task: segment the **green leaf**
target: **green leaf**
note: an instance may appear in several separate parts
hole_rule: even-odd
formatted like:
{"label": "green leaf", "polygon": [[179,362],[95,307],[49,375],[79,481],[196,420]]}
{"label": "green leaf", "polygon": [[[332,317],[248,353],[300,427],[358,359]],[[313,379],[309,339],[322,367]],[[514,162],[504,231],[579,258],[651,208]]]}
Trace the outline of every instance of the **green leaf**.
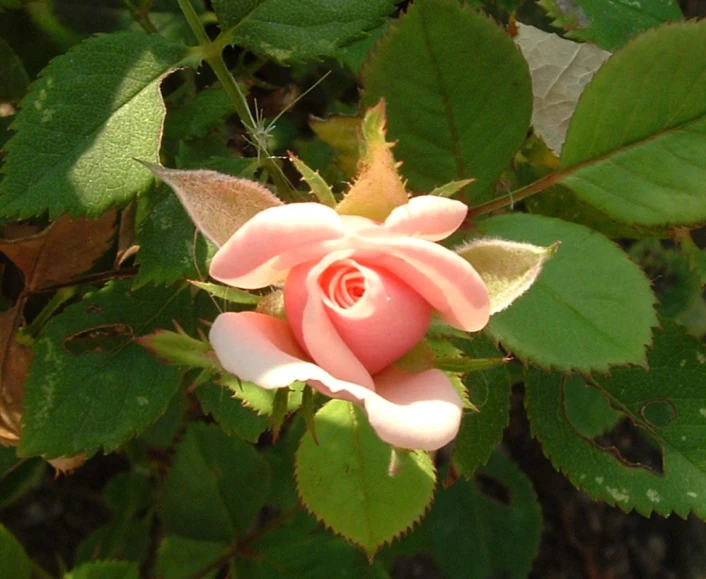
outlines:
{"label": "green leaf", "polygon": [[500,453],[494,453],[487,466],[480,471],[480,483],[491,482],[505,490],[507,503],[481,493],[473,482],[460,480],[447,489],[440,489],[433,508],[423,526],[431,546],[431,552],[435,563],[448,579],[466,579],[472,577],[504,577],[522,579],[528,576],[534,558],[538,553],[542,529],[541,508],[531,483],[512,461]]}
{"label": "green leaf", "polygon": [[564,390],[565,402],[565,411],[567,418],[581,436],[588,438],[594,438],[603,434],[614,428],[624,415],[619,411],[610,406],[608,399],[597,389],[587,385],[577,378],[566,382]]}
{"label": "green leaf", "polygon": [[230,546],[215,542],[203,541],[184,538],[176,535],[166,536],[160,546],[154,571],[157,577],[164,579],[190,579],[196,576],[202,579],[213,579],[219,571],[217,567],[207,573],[203,572],[228,553]]}
{"label": "green leaf", "polygon": [[706,399],[703,386],[703,377],[706,372],[706,348],[677,325],[664,319],[664,330],[656,333],[654,346],[648,357],[649,371],[638,368],[615,368],[610,375],[594,378],[594,385],[643,432],[662,454],[661,472],[628,461],[614,448],[603,448],[592,440],[581,436],[569,421],[565,408],[565,393],[570,381],[579,380],[530,370],[526,384],[526,405],[533,435],[537,437],[554,466],[562,470],[576,486],[586,491],[592,497],[627,510],[634,509],[646,516],[653,512],[664,515],[674,512],[685,518],[691,510],[701,518],[706,517]]}
{"label": "green leaf", "polygon": [[598,72],[580,99],[569,128],[561,159],[559,181],[573,190],[579,198],[619,221],[646,226],[692,225],[706,222],[706,197],[702,189],[706,174],[706,21],[668,25],[642,35],[614,55]]}
{"label": "green leaf", "polygon": [[236,437],[229,437],[217,426],[193,422],[178,445],[171,467],[166,477],[159,510],[167,532],[186,538],[213,542],[230,543],[235,538],[244,536],[264,504],[270,483],[270,470],[267,464],[251,445]]}
{"label": "green leaf", "polygon": [[401,171],[409,180],[409,188],[417,192],[428,191],[449,181],[475,178],[475,182],[467,187],[468,199],[474,201],[486,200],[491,188],[522,144],[529,126],[532,107],[531,81],[526,63],[510,38],[492,20],[452,0],[421,0],[411,5],[406,15],[393,24],[378,45],[363,73],[366,104],[374,104],[383,96],[387,104],[389,137],[399,141],[395,150],[396,159],[404,161]]}
{"label": "green leaf", "polygon": [[115,514],[110,522],[93,532],[79,548],[76,560],[77,564],[98,559],[125,559],[138,562],[142,561],[148,554],[152,529],[152,518],[143,514],[151,507],[154,500],[152,487],[146,474],[138,472],[130,472],[117,474],[107,483],[103,493],[106,502]]}
{"label": "green leaf", "polygon": [[22,62],[9,45],[0,37],[0,102],[5,101],[19,101],[26,91],[29,83],[29,78]]}
{"label": "green leaf", "polygon": [[[262,388],[253,383],[239,380],[237,377],[229,374],[223,374],[219,382],[229,389],[231,394],[243,402],[244,405],[252,409],[261,415],[272,416],[274,409],[276,391]],[[302,392],[305,386],[300,382],[294,382],[289,388],[288,406],[287,407],[289,412],[293,412],[301,406]]]}
{"label": "green leaf", "polygon": [[260,437],[269,427],[268,417],[260,415],[254,410],[243,405],[241,401],[235,397],[230,389],[217,384],[208,383],[199,386],[196,390],[196,395],[200,402],[204,412],[211,414],[225,432],[229,434],[234,434],[246,441],[256,443]]}
{"label": "green leaf", "polygon": [[435,474],[433,464],[428,454],[421,451],[397,451],[380,440],[359,408],[344,400],[331,400],[316,413],[316,428],[319,445],[315,443],[310,433],[305,434],[296,455],[296,472],[298,492],[307,509],[334,531],[361,547],[370,555],[374,554],[380,547],[406,531],[421,518],[432,500],[435,483]]}
{"label": "green leaf", "polygon": [[165,290],[127,292],[129,282],[114,283],[82,301],[69,307],[50,321],[33,347],[35,355],[25,387],[24,429],[19,449],[20,455],[72,456],[82,452],[90,455],[102,448],[109,452],[141,432],[165,412],[171,398],[181,382],[181,373],[178,368],[162,364],[132,339],[160,327],[171,326],[174,319],[189,320],[190,298],[187,291],[169,292]]}
{"label": "green leaf", "polygon": [[[167,113],[164,129],[164,138],[175,139],[187,139],[204,136],[212,129],[224,125],[226,118],[234,114],[233,105],[225,92],[219,88],[211,88],[199,92],[191,102],[178,109],[171,109]],[[241,87],[245,94],[245,88]]]}
{"label": "green leaf", "polygon": [[249,544],[249,552],[252,556],[238,560],[238,577],[245,577],[249,579],[280,579],[284,577],[297,577],[312,579],[390,579],[380,563],[371,561],[358,549],[344,540],[325,531],[307,513],[300,511],[292,519],[268,532]]}
{"label": "green leaf", "polygon": [[190,284],[206,292],[215,297],[230,303],[251,305],[255,305],[259,303],[262,296],[255,295],[243,290],[223,285],[206,282],[190,281]]}
{"label": "green leaf", "polygon": [[602,48],[612,51],[620,47],[639,33],[668,21],[681,20],[683,17],[677,0],[568,0],[539,0],[539,4],[547,10],[549,17],[554,19],[553,25],[568,30],[567,36],[578,40],[594,42]]}
{"label": "green leaf", "polygon": [[[178,0],[150,0],[149,4],[128,3],[123,0],[92,0],[88,2],[76,2],[72,0],[50,0],[46,2],[47,10],[59,24],[88,36],[96,32],[110,32],[122,30],[130,30],[143,33],[142,25],[136,19],[128,8],[129,4],[135,5],[134,13],[143,14],[161,36],[171,40],[194,43],[195,39],[179,7]],[[202,14],[205,10],[202,0],[190,0],[197,13]]]}
{"label": "green leaf", "polygon": [[487,328],[490,335],[523,361],[532,361],[543,367],[586,372],[607,370],[611,365],[631,363],[642,364],[645,360],[645,346],[651,342],[651,328],[658,323],[654,307],[655,299],[644,273],[614,244],[600,234],[582,226],[555,219],[525,214],[511,214],[492,218],[477,225],[483,234],[539,245],[561,244],[555,256],[545,264],[542,273],[531,289],[506,310],[493,316]]}
{"label": "green leaf", "polygon": [[119,561],[99,561],[83,564],[72,571],[63,575],[63,579],[139,579],[137,563],[131,563]]}
{"label": "green leaf", "polygon": [[213,0],[213,8],[217,15],[221,28],[231,43],[239,45],[258,54],[267,56],[279,62],[289,62],[335,55],[338,48],[364,36],[365,32],[380,25],[383,18],[392,12],[396,3],[392,0],[301,0],[297,2],[286,0],[249,0],[245,2],[233,2],[229,0]]}
{"label": "green leaf", "polygon": [[[503,432],[509,421],[511,383],[508,369],[503,365],[490,369],[465,375],[463,382],[468,391],[470,401],[478,411],[465,412],[456,440],[452,457],[453,464],[458,473],[468,478],[473,475],[477,468],[487,462],[493,450],[502,440]],[[470,358],[498,356],[499,352],[487,339],[480,335],[470,340],[457,340],[453,342]]]}
{"label": "green leaf", "polygon": [[216,250],[212,243],[208,242],[203,235],[197,234],[195,226],[180,202],[165,185],[155,191],[155,203],[140,222],[137,229],[136,242],[140,247],[135,260],[140,266],[133,287],[138,288],[150,283],[163,284],[168,285],[186,278],[203,278],[208,272],[207,263]]}
{"label": "green leaf", "polygon": [[0,446],[0,509],[6,508],[20,498],[30,490],[43,482],[47,464],[43,459],[37,458],[26,459],[22,460],[17,457],[15,447]]}
{"label": "green leaf", "polygon": [[161,133],[165,110],[160,91],[161,80],[174,68],[187,62],[187,48],[167,41],[158,36],[126,32],[100,36],[86,40],[52,62],[32,85],[14,124],[17,134],[4,146],[7,153],[0,197],[0,212],[6,216],[25,217],[49,211],[51,218],[66,213],[96,216],[112,205],[123,205],[150,185],[153,177],[146,168],[135,162],[134,158],[157,161]]}
{"label": "green leaf", "polygon": [[0,526],[0,576],[16,579],[31,579],[31,563],[21,544],[17,540],[1,523]]}

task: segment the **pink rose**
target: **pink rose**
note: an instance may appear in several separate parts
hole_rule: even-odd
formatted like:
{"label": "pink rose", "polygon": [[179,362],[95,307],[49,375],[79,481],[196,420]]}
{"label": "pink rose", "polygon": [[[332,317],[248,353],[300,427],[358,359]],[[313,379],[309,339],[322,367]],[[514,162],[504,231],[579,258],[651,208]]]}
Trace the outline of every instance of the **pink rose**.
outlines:
{"label": "pink rose", "polygon": [[435,368],[412,374],[393,365],[423,338],[435,311],[449,324],[464,331],[478,331],[488,323],[490,305],[486,286],[471,265],[457,254],[434,242],[448,237],[464,221],[468,208],[461,202],[440,197],[420,196],[393,210],[383,224],[358,216],[339,215],[335,210],[317,203],[290,204],[266,209],[251,219],[222,246],[212,261],[210,275],[226,284],[245,289],[256,289],[284,282],[284,299],[287,321],[257,312],[224,313],[215,320],[209,338],[223,368],[243,379],[268,389],[284,387],[299,379],[326,395],[360,404],[380,438],[397,447],[428,450],[438,449],[456,436],[462,415],[462,401],[446,375]]}

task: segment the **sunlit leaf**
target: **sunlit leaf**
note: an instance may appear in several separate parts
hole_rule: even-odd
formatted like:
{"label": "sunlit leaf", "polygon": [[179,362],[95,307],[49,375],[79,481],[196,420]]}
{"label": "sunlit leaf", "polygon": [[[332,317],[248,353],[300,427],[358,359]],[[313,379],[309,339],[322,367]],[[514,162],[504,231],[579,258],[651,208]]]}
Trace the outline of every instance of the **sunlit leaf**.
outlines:
{"label": "sunlit leaf", "polygon": [[637,465],[624,457],[614,448],[605,448],[593,440],[580,435],[569,420],[565,406],[566,389],[579,379],[545,374],[538,370],[530,371],[526,384],[526,404],[532,431],[555,466],[566,474],[574,484],[593,497],[626,510],[634,509],[646,516],[653,512],[665,515],[674,512],[684,517],[692,511],[702,518],[706,516],[706,398],[703,387],[703,377],[706,371],[706,348],[673,322],[662,320],[664,330],[656,333],[654,346],[648,355],[649,370],[638,368],[614,368],[609,376],[594,377],[594,386],[648,436],[660,454],[661,465]]}
{"label": "sunlit leaf", "polygon": [[510,38],[491,20],[454,0],[422,0],[412,4],[405,15],[391,25],[372,55],[363,73],[365,104],[372,105],[383,97],[387,104],[389,140],[399,140],[395,150],[396,159],[404,162],[400,172],[409,179],[409,188],[416,193],[427,192],[450,181],[476,178],[467,188],[468,199],[476,201],[488,198],[491,188],[524,140],[530,121],[532,103],[531,82],[526,62]]}
{"label": "sunlit leaf", "polygon": [[428,454],[421,451],[396,451],[380,440],[361,411],[350,403],[342,400],[331,400],[316,415],[316,428],[319,445],[314,441],[310,433],[305,434],[296,456],[296,471],[298,492],[307,509],[334,531],[361,547],[371,556],[383,545],[411,528],[423,515],[433,497],[435,482],[434,467]]}
{"label": "sunlit leaf", "polygon": [[493,316],[486,331],[507,349],[524,361],[532,361],[544,367],[580,371],[607,370],[610,365],[630,363],[645,363],[645,347],[651,342],[651,328],[658,323],[654,307],[655,299],[645,274],[613,243],[601,235],[585,227],[556,219],[524,214],[512,214],[492,218],[477,225],[487,235],[545,246],[560,242],[559,248],[554,256],[545,263],[542,273],[533,286],[508,309]]}
{"label": "sunlit leaf", "polygon": [[174,68],[187,62],[187,47],[164,40],[160,36],[135,33],[120,33],[90,38],[55,59],[32,85],[14,124],[15,134],[5,146],[7,154],[3,170],[5,176],[0,187],[0,213],[7,216],[27,217],[48,211],[52,217],[64,213],[98,215],[110,206],[123,205],[150,185],[152,177],[148,170],[133,159],[157,161],[160,138],[165,111],[160,91],[161,80]]}

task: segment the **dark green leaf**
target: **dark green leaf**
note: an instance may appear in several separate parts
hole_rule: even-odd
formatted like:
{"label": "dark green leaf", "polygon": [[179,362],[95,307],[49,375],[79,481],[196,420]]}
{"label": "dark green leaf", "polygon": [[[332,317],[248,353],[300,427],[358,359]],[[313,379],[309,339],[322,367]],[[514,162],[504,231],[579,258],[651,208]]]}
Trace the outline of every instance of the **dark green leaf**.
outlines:
{"label": "dark green leaf", "polygon": [[432,499],[435,485],[435,474],[433,464],[428,454],[421,451],[396,450],[380,440],[360,409],[343,400],[331,400],[316,415],[317,444],[309,432],[305,434],[296,455],[296,472],[298,492],[307,509],[331,528],[372,555],[383,545],[406,531],[421,518]]}
{"label": "dark green leaf", "polygon": [[668,21],[681,20],[683,17],[677,0],[539,0],[539,2],[548,12],[549,17],[554,19],[553,25],[569,30],[567,36],[584,41],[592,41],[607,50],[614,51],[639,33]]}
{"label": "dark green leaf", "polygon": [[658,449],[662,464],[655,466],[658,470],[628,461],[616,448],[605,448],[592,440],[581,436],[569,421],[565,407],[565,393],[570,382],[580,379],[545,374],[538,370],[530,371],[526,384],[526,404],[532,431],[555,466],[565,472],[572,482],[590,495],[626,510],[634,509],[646,516],[653,512],[664,515],[674,512],[685,518],[691,510],[702,518],[706,517],[706,422],[706,396],[703,386],[703,377],[706,373],[706,348],[677,325],[662,319],[664,330],[656,333],[654,347],[648,355],[649,370],[637,368],[614,368],[610,375],[594,378],[594,385],[641,430]]}
{"label": "dark green leaf", "polygon": [[40,458],[20,459],[16,456],[16,448],[0,446],[0,508],[7,507],[33,488],[41,484],[46,469],[47,463]]}
{"label": "dark green leaf", "polygon": [[[455,444],[452,460],[455,467],[459,473],[467,477],[472,476],[476,469],[487,462],[493,450],[500,442],[509,418],[511,381],[506,366],[498,366],[494,368],[468,374],[464,378],[464,384],[468,390],[470,401],[479,410],[465,412]],[[501,353],[482,336],[476,336],[472,341],[458,340],[454,343],[470,358],[497,356]]]}
{"label": "dark green leaf", "polygon": [[339,47],[363,36],[365,32],[380,25],[383,18],[393,11],[395,2],[391,0],[301,0],[294,2],[287,0],[251,0],[236,2],[229,0],[213,0],[213,6],[222,29],[228,36],[230,41],[259,54],[268,56],[280,62],[288,62],[334,55]]}
{"label": "dark green leaf", "polygon": [[160,327],[169,327],[176,318],[183,323],[189,320],[190,297],[186,291],[169,292],[165,290],[127,292],[129,282],[113,284],[65,310],[50,321],[34,347],[35,356],[25,388],[24,429],[19,451],[22,455],[71,456],[82,452],[91,455],[100,448],[111,451],[141,432],[165,412],[171,398],[181,382],[181,374],[178,368],[163,364],[132,339]]}
{"label": "dark green leaf", "polygon": [[475,177],[475,182],[467,187],[468,199],[475,201],[486,199],[492,186],[521,146],[530,123],[532,104],[531,82],[527,64],[510,38],[494,22],[453,0],[423,0],[412,4],[407,14],[394,23],[376,48],[364,72],[366,104],[373,105],[382,97],[387,103],[389,140],[399,140],[394,152],[397,159],[404,161],[401,171],[409,180],[410,189],[417,192],[429,191],[450,181]]}
{"label": "dark green leaf", "polygon": [[209,413],[214,417],[224,431],[229,434],[234,434],[251,443],[256,443],[263,432],[269,428],[269,421],[267,416],[260,415],[252,409],[246,407],[239,399],[234,396],[232,391],[228,388],[217,384],[209,383],[200,386],[195,390],[204,412]]}
{"label": "dark green leaf", "polygon": [[448,579],[466,579],[472,577],[504,577],[521,579],[528,576],[534,558],[538,552],[542,528],[541,508],[531,483],[510,459],[499,453],[494,453],[487,466],[481,469],[477,481],[481,489],[486,481],[503,488],[507,503],[495,496],[484,494],[473,482],[460,480],[447,489],[440,490],[430,513],[422,526],[431,544],[431,551],[436,563]]}
{"label": "dark green leaf", "polygon": [[0,524],[0,576],[15,579],[31,579],[31,563],[21,544],[17,540],[4,526]]}
{"label": "dark green leaf", "polygon": [[7,152],[0,198],[0,213],[10,216],[25,217],[49,211],[52,218],[62,213],[98,215],[110,206],[126,204],[136,193],[144,191],[153,180],[148,169],[136,162],[135,158],[156,162],[165,110],[160,91],[161,80],[170,71],[187,61],[187,48],[167,41],[158,36],[134,33],[117,33],[88,39],[53,61],[32,85],[14,125],[16,133],[4,147]]}
{"label": "dark green leaf", "polygon": [[162,579],[190,579],[196,576],[200,579],[213,579],[219,571],[218,567],[206,572],[213,564],[221,559],[229,550],[228,546],[216,542],[202,541],[184,538],[176,535],[166,537],[160,546],[155,567],[155,574]]}
{"label": "dark green leaf", "polygon": [[233,105],[224,91],[220,89],[212,88],[198,93],[193,100],[181,108],[168,111],[165,123],[164,132],[165,138],[174,139],[187,139],[204,136],[212,129],[224,125],[226,118],[234,113]]}
{"label": "dark green leaf", "polygon": [[646,346],[651,342],[651,328],[658,323],[654,307],[655,299],[644,273],[614,244],[600,234],[585,227],[556,219],[524,214],[510,214],[493,218],[477,224],[482,233],[506,239],[544,245],[561,242],[557,252],[546,264],[535,284],[508,309],[493,315],[487,329],[491,336],[524,361],[533,361],[539,365],[563,370],[606,371],[611,364],[644,363]]}
{"label": "dark green leaf", "polygon": [[0,102],[5,101],[19,101],[26,91],[29,83],[29,78],[25,69],[21,61],[8,44],[0,37]]}
{"label": "dark green leaf", "polygon": [[280,579],[284,577],[297,577],[312,579],[389,579],[388,575],[380,564],[368,560],[362,551],[338,537],[334,537],[319,527],[313,519],[304,512],[299,512],[285,524],[265,534],[248,547],[253,556],[240,560],[238,564],[239,576],[255,579]]}
{"label": "dark green leaf", "polygon": [[613,428],[624,415],[610,406],[608,400],[600,391],[585,384],[579,378],[566,382],[564,390],[565,400],[565,410],[567,418],[582,437],[594,438],[603,434]]}
{"label": "dark green leaf", "polygon": [[268,465],[252,446],[236,437],[226,435],[218,426],[194,423],[189,428],[179,444],[164,485],[160,510],[167,532],[186,538],[215,542],[230,543],[235,537],[243,537],[264,504],[271,478]]}
{"label": "dark green leaf", "polygon": [[559,181],[573,190],[578,197],[611,217],[626,223],[651,227],[658,226],[691,225],[706,222],[706,197],[703,186],[706,176],[706,21],[669,25],[642,35],[614,55],[597,73],[581,97],[571,121],[562,153],[560,168],[563,173]]}
{"label": "dark green leaf", "polygon": [[76,560],[77,564],[99,559],[121,559],[141,562],[148,553],[152,526],[151,517],[144,517],[144,513],[148,510],[154,500],[153,492],[146,474],[135,472],[117,474],[107,484],[103,492],[106,503],[112,508],[114,515],[110,522],[96,530],[79,548]]}
{"label": "dark green leaf", "polygon": [[133,563],[114,561],[98,561],[96,562],[83,564],[72,571],[65,574],[62,579],[138,579],[138,569],[137,564]]}

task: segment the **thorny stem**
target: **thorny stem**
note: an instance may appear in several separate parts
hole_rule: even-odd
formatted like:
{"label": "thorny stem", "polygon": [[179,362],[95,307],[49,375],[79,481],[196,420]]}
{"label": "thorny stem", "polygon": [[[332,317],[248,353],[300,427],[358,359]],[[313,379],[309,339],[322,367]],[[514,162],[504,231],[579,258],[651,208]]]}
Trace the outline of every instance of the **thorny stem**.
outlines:
{"label": "thorny stem", "polygon": [[492,212],[518,202],[555,185],[566,175],[565,171],[564,172],[552,173],[528,185],[510,193],[469,209],[467,220],[473,219],[478,216]]}
{"label": "thorny stem", "polygon": [[[198,16],[189,0],[178,0],[179,5],[188,23],[204,51],[206,61],[213,70],[227,96],[228,96],[238,116],[255,143],[264,148],[255,134],[256,124],[247,102],[245,96],[229,71],[222,56],[222,50],[227,40],[223,33],[213,43],[209,38]],[[262,168],[271,176],[280,195],[290,199],[297,199],[301,196],[294,189],[278,165],[265,149],[264,154],[259,162]]]}

